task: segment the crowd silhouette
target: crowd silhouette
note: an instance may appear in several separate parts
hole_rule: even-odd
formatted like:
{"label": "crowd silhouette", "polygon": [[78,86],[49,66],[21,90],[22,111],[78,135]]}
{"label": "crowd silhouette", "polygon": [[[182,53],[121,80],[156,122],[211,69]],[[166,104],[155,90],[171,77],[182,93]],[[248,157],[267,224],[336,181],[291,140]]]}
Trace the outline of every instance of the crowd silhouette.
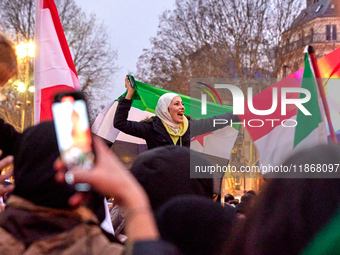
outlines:
{"label": "crowd silhouette", "polygon": [[[100,138],[94,137],[94,144],[97,154],[97,160],[93,170],[69,169],[67,173],[63,163],[59,158],[59,154],[53,121],[46,121],[27,129],[22,133],[16,131],[12,126],[0,119],[0,170],[6,168],[13,163],[13,169],[0,176],[1,184],[12,175],[15,181],[11,186],[0,185],[0,192],[4,208],[0,214],[0,254],[182,254],[205,254],[209,255],[228,254],[260,254],[339,254],[340,231],[338,227],[340,220],[340,179],[286,178],[265,177],[265,188],[257,194],[252,191],[245,193],[239,202],[230,194],[225,197],[225,204],[214,201],[213,179],[190,179],[190,161],[203,166],[212,164],[203,156],[184,146],[169,145],[152,148],[139,156],[128,171],[115,155]],[[339,164],[340,147],[332,145],[322,145],[299,152],[286,159],[283,165],[324,164]],[[0,79],[1,87],[16,71],[16,61],[13,46],[4,36],[0,35]],[[117,235],[113,237],[99,226],[105,217],[103,201],[104,197],[114,198],[114,207],[117,213],[111,213]],[[77,183],[89,183],[93,189],[89,192],[77,192],[73,185]],[[66,172],[72,181],[65,182]]]}

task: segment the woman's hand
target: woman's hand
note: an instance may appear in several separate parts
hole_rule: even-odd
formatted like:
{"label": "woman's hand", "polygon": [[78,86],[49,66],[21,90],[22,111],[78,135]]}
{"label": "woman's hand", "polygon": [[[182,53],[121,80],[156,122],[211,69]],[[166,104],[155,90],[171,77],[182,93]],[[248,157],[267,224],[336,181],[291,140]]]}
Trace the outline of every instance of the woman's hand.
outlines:
{"label": "woman's hand", "polygon": [[133,95],[135,91],[135,88],[132,87],[128,78],[128,76],[126,76],[125,81],[125,86],[128,91],[127,94],[125,98],[131,100]]}
{"label": "woman's hand", "polygon": [[[114,197],[116,203],[120,205],[125,212],[126,220],[126,230],[129,241],[144,240],[154,240],[160,237],[153,216],[147,195],[142,187],[132,175],[123,165],[110,149],[109,150],[103,141],[99,137],[94,137],[94,144],[96,151],[96,165],[90,170],[85,170],[73,169],[67,172],[69,179],[73,180],[73,184],[80,183],[86,183],[90,184],[92,188],[103,195],[107,196]],[[56,177],[58,181],[65,180],[65,175],[59,170]],[[59,159],[55,164],[57,170],[62,168],[62,163]],[[77,193],[69,199],[77,200],[81,193]]]}
{"label": "woman's hand", "polygon": [[[140,204],[140,200],[144,201],[148,201],[146,193],[140,185],[131,174],[123,165],[113,152],[109,150],[105,144],[100,138],[94,137],[94,144],[96,152],[96,165],[90,170],[73,169],[67,172],[68,179],[74,180],[72,184],[81,183],[89,183],[93,189],[105,196],[114,197],[116,202],[120,204],[121,206],[130,208],[136,204]],[[58,171],[56,177],[57,181],[65,181],[65,173],[64,165],[59,158],[55,163],[55,167]]]}
{"label": "woman's hand", "polygon": [[[12,192],[14,189],[14,185],[4,186],[2,184],[4,181],[13,175],[13,170],[11,170],[4,173],[6,174],[0,175],[0,196],[4,196],[5,195],[9,192]],[[13,164],[13,156],[8,156],[0,160],[0,171],[4,168]],[[0,157],[2,153],[0,150]]]}

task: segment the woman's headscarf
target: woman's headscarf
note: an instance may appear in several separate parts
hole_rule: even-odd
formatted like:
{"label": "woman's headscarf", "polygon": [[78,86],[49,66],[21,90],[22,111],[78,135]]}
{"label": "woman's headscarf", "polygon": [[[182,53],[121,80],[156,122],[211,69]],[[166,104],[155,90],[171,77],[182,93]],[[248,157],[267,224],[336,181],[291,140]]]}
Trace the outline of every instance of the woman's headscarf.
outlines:
{"label": "woman's headscarf", "polygon": [[168,108],[171,102],[174,97],[178,96],[177,94],[173,93],[165,93],[159,98],[155,111],[157,116],[172,129],[177,133],[179,129],[179,124],[175,123],[171,117]]}

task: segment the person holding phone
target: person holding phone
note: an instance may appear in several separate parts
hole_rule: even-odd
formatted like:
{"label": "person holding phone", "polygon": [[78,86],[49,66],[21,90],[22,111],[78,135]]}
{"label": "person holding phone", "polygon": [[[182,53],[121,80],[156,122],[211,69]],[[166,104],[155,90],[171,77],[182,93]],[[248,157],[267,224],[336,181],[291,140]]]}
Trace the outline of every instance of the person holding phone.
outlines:
{"label": "person holding phone", "polygon": [[125,133],[145,139],[148,149],[166,145],[177,145],[190,147],[190,142],[192,137],[210,132],[225,127],[226,125],[213,126],[213,119],[222,119],[235,122],[240,122],[237,116],[231,113],[227,113],[209,118],[198,120],[190,120],[184,115],[185,107],[180,96],[174,93],[164,93],[159,99],[155,111],[157,115],[141,122],[131,121],[127,120],[129,111],[132,104],[132,99],[135,89],[131,85],[127,76],[124,83],[127,90],[126,98],[120,98],[113,123],[114,127]]}
{"label": "person holding phone", "polygon": [[[24,131],[18,144],[14,145],[14,169],[15,187],[13,192],[7,201],[5,210],[0,213],[0,245],[4,254],[65,254],[122,254],[124,249],[121,244],[110,241],[99,226],[103,216],[103,205],[101,197],[93,192],[85,194],[86,199],[75,205],[75,198],[78,194],[75,188],[76,183],[89,183],[98,194],[114,196],[116,200],[125,210],[127,223],[126,227],[129,238],[128,248],[133,250],[133,254],[162,254],[156,248],[163,250],[172,249],[176,255],[176,248],[167,243],[160,240],[147,197],[145,193],[138,183],[124,167],[103,142],[98,139],[95,144],[98,154],[98,160],[94,168],[89,171],[82,168],[68,171],[73,177],[72,185],[64,181],[64,174],[60,170],[57,175],[54,166],[59,154],[54,125],[52,121],[45,121]],[[9,157],[0,161],[0,167],[7,165],[13,158]],[[138,253],[139,249],[143,251],[147,249],[151,252],[143,253]],[[0,189],[1,194],[9,191]],[[12,173],[9,173],[2,178],[8,177]],[[132,254],[128,252],[123,254]]]}

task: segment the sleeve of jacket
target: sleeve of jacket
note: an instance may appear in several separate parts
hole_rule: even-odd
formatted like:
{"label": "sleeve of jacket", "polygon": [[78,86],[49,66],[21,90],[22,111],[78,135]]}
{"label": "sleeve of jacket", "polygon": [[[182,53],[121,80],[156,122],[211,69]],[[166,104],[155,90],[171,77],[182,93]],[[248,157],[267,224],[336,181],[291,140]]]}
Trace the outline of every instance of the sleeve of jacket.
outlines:
{"label": "sleeve of jacket", "polygon": [[121,98],[119,101],[115,115],[113,123],[113,126],[119,130],[127,134],[145,139],[145,137],[147,134],[147,124],[145,123],[135,121],[131,121],[127,120],[129,111],[131,107],[132,103],[132,100]]}
{"label": "sleeve of jacket", "polygon": [[3,154],[0,158],[1,159],[9,155],[14,155],[14,154],[18,147],[22,137],[22,133],[17,132],[13,126],[7,123],[2,119],[0,119],[0,148],[3,152]]}
{"label": "sleeve of jacket", "polygon": [[[232,123],[240,122],[239,118],[231,112],[230,112],[219,115],[208,118],[197,120],[191,120],[190,123],[190,136],[192,137],[210,132],[220,129],[226,126],[230,125],[230,124],[232,120]],[[215,123],[215,128],[214,125],[214,120],[218,120],[216,119],[222,120],[217,123]]]}

